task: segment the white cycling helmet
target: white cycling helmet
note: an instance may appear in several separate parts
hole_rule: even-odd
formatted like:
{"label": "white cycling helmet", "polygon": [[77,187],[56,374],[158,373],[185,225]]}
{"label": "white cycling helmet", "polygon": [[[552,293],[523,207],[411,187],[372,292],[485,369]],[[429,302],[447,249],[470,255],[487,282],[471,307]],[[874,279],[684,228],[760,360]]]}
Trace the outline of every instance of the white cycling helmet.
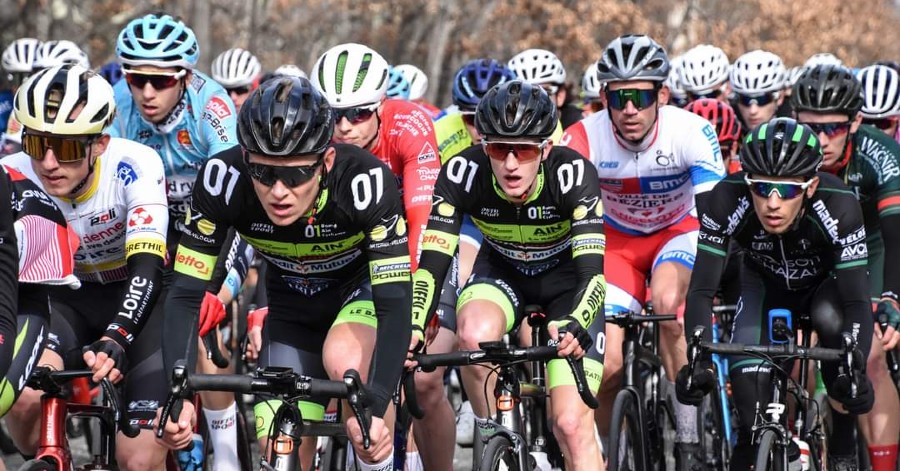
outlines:
{"label": "white cycling helmet", "polygon": [[508,67],[513,70],[518,78],[526,82],[533,84],[542,84],[551,83],[560,85],[565,83],[567,77],[565,69],[561,62],[555,54],[549,51],[541,49],[528,49],[514,56],[508,63]]}
{"label": "white cycling helmet", "polygon": [[692,48],[684,54],[680,77],[681,82],[687,92],[696,95],[704,95],[714,91],[727,81],[730,67],[729,59],[722,49],[708,44],[702,44]]}
{"label": "white cycling helmet", "polygon": [[338,108],[348,108],[379,103],[386,95],[388,85],[389,65],[381,55],[367,46],[355,43],[347,43],[333,47],[320,56],[313,68],[311,81],[326,97],[331,106]]}
{"label": "white cycling helmet", "polygon": [[885,118],[900,115],[900,74],[892,68],[884,65],[872,65],[861,69],[857,74],[857,78],[861,81],[864,100],[861,112],[864,118],[871,119]]}
{"label": "white cycling helmet", "polygon": [[598,99],[602,90],[602,85],[597,76],[597,61],[588,66],[583,76],[582,83],[582,89],[584,98],[589,99]]}
{"label": "white cycling helmet", "polygon": [[806,69],[806,67],[802,66],[797,66],[787,69],[785,74],[784,85],[783,83],[784,88],[790,89],[795,84]]}
{"label": "white cycling helmet", "polygon": [[834,54],[825,52],[826,53],[817,53],[809,57],[804,64],[804,68],[812,68],[818,65],[828,65],[843,66],[843,62],[838,58]]}
{"label": "white cycling helmet", "polygon": [[682,56],[676,56],[670,60],[670,68],[668,76],[664,82],[664,85],[668,87],[671,95],[675,102],[687,102],[688,96],[680,80],[680,69],[682,68],[684,60]]}
{"label": "white cycling helmet", "polygon": [[[77,64],[64,64],[42,70],[34,74],[18,89],[14,101],[15,118],[24,126],[32,130],[63,135],[99,135],[115,116],[115,98],[112,86],[101,76],[92,71]],[[72,117],[75,110],[80,110],[76,117]]]}
{"label": "white cycling helmet", "polygon": [[301,69],[297,66],[293,64],[284,64],[275,69],[273,73],[276,76],[282,76],[304,78],[308,78],[307,74]]}
{"label": "white cycling helmet", "polygon": [[773,53],[761,50],[755,50],[744,54],[735,61],[731,68],[730,79],[733,90],[737,93],[753,96],[781,91],[784,86],[786,70],[780,57]]}
{"label": "white cycling helmet", "polygon": [[18,38],[6,47],[2,54],[2,66],[5,71],[11,73],[32,73],[34,60],[37,52],[42,43],[37,39],[31,38]]}
{"label": "white cycling helmet", "polygon": [[246,50],[239,48],[232,48],[218,55],[212,65],[211,77],[225,88],[239,87],[251,85],[261,72],[261,66],[258,59],[253,54]]}
{"label": "white cycling helmet", "polygon": [[422,70],[415,66],[410,64],[402,64],[394,67],[396,69],[409,81],[410,85],[409,100],[418,100],[423,98],[428,88],[428,79],[426,75]]}
{"label": "white cycling helmet", "polygon": [[38,70],[53,67],[64,64],[77,64],[87,69],[91,68],[87,54],[73,42],[66,40],[60,40],[58,41],[50,41],[43,43],[36,53],[33,65],[33,70]]}

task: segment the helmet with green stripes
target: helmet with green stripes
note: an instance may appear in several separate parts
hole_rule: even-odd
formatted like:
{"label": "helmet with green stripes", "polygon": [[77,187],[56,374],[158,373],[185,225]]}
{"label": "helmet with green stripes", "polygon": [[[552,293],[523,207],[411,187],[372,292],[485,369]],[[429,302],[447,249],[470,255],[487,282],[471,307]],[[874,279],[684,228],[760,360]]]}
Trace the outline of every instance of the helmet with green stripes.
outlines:
{"label": "helmet with green stripes", "polygon": [[754,176],[799,177],[812,177],[822,165],[823,156],[820,144],[816,135],[811,129],[790,118],[776,118],[753,129],[747,136],[740,152],[740,159],[743,170]]}
{"label": "helmet with green stripes", "polygon": [[310,75],[311,80],[327,99],[331,106],[337,108],[350,108],[377,103],[385,97],[388,85],[389,67],[387,62],[379,53],[364,45],[353,43],[347,43],[333,47],[319,57]]}

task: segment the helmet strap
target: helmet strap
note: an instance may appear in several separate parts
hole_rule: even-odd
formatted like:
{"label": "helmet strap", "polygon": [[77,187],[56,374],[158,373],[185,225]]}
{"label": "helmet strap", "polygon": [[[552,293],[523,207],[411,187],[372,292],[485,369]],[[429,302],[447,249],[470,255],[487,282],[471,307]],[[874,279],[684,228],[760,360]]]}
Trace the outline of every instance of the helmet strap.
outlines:
{"label": "helmet strap", "polygon": [[321,174],[319,177],[318,186],[318,190],[315,197],[313,201],[313,206],[310,215],[307,220],[307,224],[311,225],[315,223],[318,211],[319,203],[323,191],[325,187],[328,174],[327,168],[324,163],[321,166]]}
{"label": "helmet strap", "polygon": [[[88,171],[86,175],[73,189],[70,193],[71,197],[75,197],[80,190],[87,184],[93,173],[98,157],[88,157],[90,159],[89,162]],[[93,142],[89,147],[89,152],[92,152]]]}

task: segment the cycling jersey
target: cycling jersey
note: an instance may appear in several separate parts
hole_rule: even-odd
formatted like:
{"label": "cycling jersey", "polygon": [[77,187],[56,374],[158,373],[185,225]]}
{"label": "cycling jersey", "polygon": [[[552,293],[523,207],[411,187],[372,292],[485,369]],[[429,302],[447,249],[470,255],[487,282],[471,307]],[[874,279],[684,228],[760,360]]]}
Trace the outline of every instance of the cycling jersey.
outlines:
{"label": "cycling jersey", "polygon": [[12,90],[7,89],[0,91],[0,129],[6,129],[11,115],[12,115],[14,94]]}
{"label": "cycling jersey", "polygon": [[[837,176],[850,187],[860,201],[870,245],[870,268],[874,268],[875,257],[871,256],[872,252],[881,254],[881,247],[876,247],[879,239],[884,241],[884,267],[893,267],[900,266],[900,249],[897,245],[900,240],[900,145],[878,129],[867,125],[861,125],[850,141],[848,151],[852,153],[848,164],[837,172]],[[900,273],[895,269],[883,269],[876,271],[869,270],[875,296],[882,292],[893,293],[894,298],[900,294]]]}
{"label": "cycling jersey", "polygon": [[[371,280],[373,301],[376,309],[378,354],[374,356],[370,379],[376,414],[382,416],[398,379],[409,339],[410,261],[407,245],[407,229],[400,195],[388,168],[368,152],[351,145],[334,144],[336,156],[315,204],[315,212],[286,227],[275,226],[268,217],[254,190],[239,148],[230,149],[209,159],[201,169],[200,185],[196,186],[175,261],[176,276],[166,303],[166,322],[164,340],[164,359],[167,372],[179,358],[192,358],[195,341],[191,336],[204,293],[213,276],[213,270],[229,228],[234,228],[269,264],[269,278],[278,277],[296,296],[292,306],[309,306],[318,295],[336,298],[335,288],[356,285],[367,277]],[[309,312],[296,310],[296,317],[311,319],[309,328],[327,331],[338,312]]]}
{"label": "cycling jersey", "polygon": [[[86,191],[76,198],[51,197],[79,238],[80,246],[75,255],[75,275],[82,281],[109,283],[127,281],[129,288],[119,297],[119,315],[110,325],[108,334],[125,346],[131,343],[145,322],[159,293],[162,267],[166,251],[166,228],[169,221],[162,164],[157,154],[148,147],[125,139],[111,138],[105,152],[97,158]],[[24,151],[4,159],[7,164],[18,169],[35,182],[40,181],[31,165],[31,159]]]}
{"label": "cycling jersey", "polygon": [[378,138],[371,152],[387,165],[396,177],[402,193],[404,206],[409,226],[409,250],[413,257],[413,270],[416,266],[421,235],[426,225],[434,183],[440,170],[440,163],[433,125],[430,118],[416,105],[407,101],[389,98],[382,103]]}
{"label": "cycling jersey", "polygon": [[[16,235],[14,227],[15,215],[12,203],[12,198],[2,197],[0,201],[0,336],[3,340],[0,344],[0,374],[5,375],[9,369],[12,362],[13,350],[13,343],[7,340],[14,338],[17,330],[17,323],[16,319],[18,298],[16,293],[18,288],[17,277],[19,266],[19,258]],[[12,187],[9,176],[6,171],[0,171],[0,195],[12,195]]]}
{"label": "cycling jersey", "polygon": [[[114,87],[117,109],[116,120],[104,131],[115,137],[121,137],[149,146],[158,152],[164,164],[169,202],[173,217],[171,222],[175,229],[181,224],[198,170],[208,157],[236,145],[236,113],[233,103],[223,88],[208,76],[193,70],[191,81],[186,87],[182,98],[163,123],[153,124],[144,119],[134,101],[131,90],[126,81],[119,81]],[[173,249],[176,241],[177,230],[169,241]]]}
{"label": "cycling jersey", "polygon": [[765,232],[753,205],[749,188],[744,181],[744,172],[729,176],[715,187],[710,195],[708,210],[701,215],[697,260],[688,292],[684,327],[689,336],[695,326],[704,325],[709,334],[712,299],[718,289],[729,242],[733,238],[744,250],[743,263],[746,268],[759,274],[768,284],[790,291],[808,290],[821,284],[824,279],[832,274],[836,277],[843,310],[843,330],[855,334],[862,352],[867,354],[871,342],[872,316],[868,296],[866,233],[861,210],[852,192],[834,176],[819,172],[820,183],[813,197],[807,200],[792,229],[780,236]]}
{"label": "cycling jersey", "polygon": [[454,112],[445,112],[435,118],[434,127],[439,155],[443,164],[452,157],[459,154],[464,150],[472,145],[473,141],[459,111]]}
{"label": "cycling jersey", "polygon": [[622,232],[633,235],[650,234],[677,222],[689,214],[695,207],[695,197],[710,190],[725,174],[722,157],[715,130],[711,124],[700,116],[672,106],[661,106],[654,127],[639,145],[624,143],[615,130],[608,113],[594,113],[567,129],[560,144],[568,146],[586,157],[597,167],[603,196],[606,223]]}
{"label": "cycling jersey", "polygon": [[538,276],[571,261],[575,264],[577,301],[573,304],[572,317],[586,328],[592,324],[602,305],[605,292],[603,261],[605,242],[602,221],[603,211],[598,187],[592,183],[597,173],[580,155],[566,148],[552,148],[548,158],[542,163],[531,194],[520,206],[508,201],[497,185],[489,160],[480,147],[472,147],[452,159],[442,168],[435,190],[419,268],[414,275],[413,322],[420,327],[424,326],[426,319],[434,310],[438,292],[457,246],[463,215],[468,214],[484,235],[482,249],[493,261],[529,277]]}

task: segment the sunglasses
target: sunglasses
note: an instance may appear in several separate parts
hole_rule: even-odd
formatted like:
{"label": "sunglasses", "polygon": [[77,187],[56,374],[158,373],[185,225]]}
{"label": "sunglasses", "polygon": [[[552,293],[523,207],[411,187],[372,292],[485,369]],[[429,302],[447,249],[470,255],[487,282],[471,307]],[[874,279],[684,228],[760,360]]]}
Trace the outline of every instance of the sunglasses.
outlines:
{"label": "sunglasses", "polygon": [[849,122],[829,123],[802,123],[811,129],[814,134],[824,134],[830,138],[848,131],[852,123],[848,121]]}
{"label": "sunglasses", "polygon": [[629,101],[639,110],[645,109],[651,106],[657,102],[657,97],[658,93],[657,89],[636,89],[626,88],[613,91],[606,89],[607,103],[610,108],[617,110],[623,110]]}
{"label": "sunglasses", "polygon": [[879,129],[884,130],[888,130],[895,125],[898,121],[898,119],[894,117],[890,118],[870,119],[863,119],[862,123],[865,124],[877,127]]}
{"label": "sunglasses", "polygon": [[695,100],[704,98],[717,99],[724,93],[728,82],[725,82],[717,89],[704,93],[699,93],[687,92],[687,94],[691,100]]}
{"label": "sunglasses", "polygon": [[276,181],[281,181],[286,187],[295,188],[311,180],[316,174],[316,170],[324,161],[324,154],[320,154],[317,161],[313,164],[302,166],[275,166],[249,162],[249,155],[245,152],[244,160],[248,170],[248,174],[255,180],[264,185],[270,187],[275,185]]}
{"label": "sunglasses", "polygon": [[151,74],[134,72],[125,72],[125,78],[127,83],[131,86],[142,90],[149,82],[155,90],[164,90],[173,87],[178,84],[181,79],[186,76],[187,71],[183,69],[174,74],[156,73]]}
{"label": "sunglasses", "polygon": [[368,121],[375,113],[378,107],[378,103],[369,107],[360,107],[341,109],[334,109],[335,122],[339,123],[342,118],[346,118],[350,124],[357,124]]}
{"label": "sunglasses", "polygon": [[768,93],[766,94],[753,96],[740,94],[737,94],[738,101],[742,106],[749,107],[754,104],[760,107],[768,105],[776,100],[776,95],[772,93]]}
{"label": "sunglasses", "polygon": [[475,112],[473,111],[471,112],[461,112],[461,117],[464,123],[469,126],[475,126]]}
{"label": "sunglasses", "polygon": [[513,153],[517,160],[521,162],[525,162],[534,160],[541,156],[544,149],[550,141],[546,139],[540,143],[492,141],[482,140],[482,146],[484,151],[490,158],[501,161],[506,160],[509,153]]}
{"label": "sunglasses", "polygon": [[783,200],[788,200],[796,198],[803,194],[808,187],[812,184],[813,180],[808,180],[802,183],[794,182],[779,182],[760,179],[752,179],[745,174],[745,182],[749,185],[751,192],[760,197],[767,198],[774,192]]}
{"label": "sunglasses", "polygon": [[248,86],[240,86],[238,87],[226,88],[226,92],[230,95],[244,95],[250,92],[250,87]]}
{"label": "sunglasses", "polygon": [[45,157],[48,150],[52,149],[56,160],[61,163],[71,163],[83,161],[88,155],[90,146],[95,140],[97,136],[81,137],[76,138],[68,137],[47,136],[28,134],[27,132],[22,135],[22,150],[33,159],[41,162]]}

